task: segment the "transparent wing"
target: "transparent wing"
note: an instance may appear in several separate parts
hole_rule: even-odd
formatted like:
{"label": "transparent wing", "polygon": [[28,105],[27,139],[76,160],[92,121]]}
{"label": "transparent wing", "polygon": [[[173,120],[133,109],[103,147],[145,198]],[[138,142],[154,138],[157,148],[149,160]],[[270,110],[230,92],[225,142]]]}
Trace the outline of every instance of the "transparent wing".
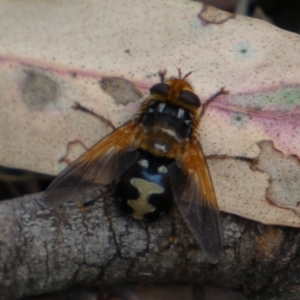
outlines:
{"label": "transparent wing", "polygon": [[201,247],[206,256],[211,263],[217,263],[221,255],[223,243],[223,238],[222,229],[218,207],[212,182],[207,164],[202,152],[201,146],[196,138],[191,141],[183,155],[175,162],[170,166],[170,178],[175,201],[179,210],[187,224],[194,237]]}
{"label": "transparent wing", "polygon": [[138,143],[136,136],[138,128],[134,119],[106,136],[71,164],[58,175],[50,185],[45,193],[45,199],[49,204],[56,205],[64,201],[81,198],[78,202],[85,203],[92,197],[101,195],[101,188],[110,184],[114,179],[118,177],[134,163],[138,157],[138,150],[137,152]]}

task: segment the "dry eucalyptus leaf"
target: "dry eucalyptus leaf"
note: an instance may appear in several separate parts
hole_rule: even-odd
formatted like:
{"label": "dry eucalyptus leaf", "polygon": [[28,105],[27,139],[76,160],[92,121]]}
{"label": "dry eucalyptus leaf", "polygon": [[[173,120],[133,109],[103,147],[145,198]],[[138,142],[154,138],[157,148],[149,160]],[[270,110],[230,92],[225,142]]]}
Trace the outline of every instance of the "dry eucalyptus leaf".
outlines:
{"label": "dry eucalyptus leaf", "polygon": [[299,183],[300,128],[299,118],[300,74],[298,50],[300,46],[300,36],[279,29],[262,21],[233,15],[196,2],[179,0],[150,1],[134,0],[123,2],[113,0],[84,2],[76,0],[59,2],[54,1],[32,2],[0,0],[0,87],[1,95],[0,130],[0,164],[8,167],[21,168],[55,175],[69,162],[112,130],[94,117],[72,109],[74,102],[78,102],[107,118],[117,127],[137,112],[142,95],[146,94],[150,86],[158,82],[157,70],[167,69],[169,75],[177,75],[176,65],[185,73],[193,71],[190,80],[203,102],[223,86],[231,92],[228,96],[220,97],[211,104],[201,122],[200,138],[205,154],[221,154],[260,157],[259,165],[250,167],[246,162],[227,159],[208,161],[221,210],[233,213],[265,223],[300,226],[298,189]]}

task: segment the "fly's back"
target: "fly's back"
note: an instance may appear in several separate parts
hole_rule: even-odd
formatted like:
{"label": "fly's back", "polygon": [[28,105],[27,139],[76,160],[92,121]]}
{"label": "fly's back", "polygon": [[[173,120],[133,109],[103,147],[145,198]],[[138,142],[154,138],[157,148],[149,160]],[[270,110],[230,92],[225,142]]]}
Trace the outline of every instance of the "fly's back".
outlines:
{"label": "fly's back", "polygon": [[173,195],[170,178],[170,167],[174,162],[176,157],[183,155],[185,148],[189,146],[189,141],[194,134],[199,122],[198,110],[200,103],[198,96],[194,94],[191,85],[183,78],[172,78],[165,82],[154,85],[150,90],[150,95],[144,102],[141,107],[139,119],[139,131],[137,135],[137,140],[139,140],[139,158],[119,179],[116,184],[115,193],[116,198],[120,200],[121,207],[125,212],[138,219],[154,220],[170,209],[173,203]]}
{"label": "fly's back", "polygon": [[172,78],[164,83],[159,83],[153,86],[150,90],[150,96],[146,99],[141,108],[140,115],[141,128],[140,132],[141,144],[141,148],[154,154],[160,156],[164,156],[170,158],[174,158],[177,152],[181,150],[188,139],[194,134],[199,122],[198,108],[202,105],[197,95],[193,93],[192,87],[185,79],[177,78]]}

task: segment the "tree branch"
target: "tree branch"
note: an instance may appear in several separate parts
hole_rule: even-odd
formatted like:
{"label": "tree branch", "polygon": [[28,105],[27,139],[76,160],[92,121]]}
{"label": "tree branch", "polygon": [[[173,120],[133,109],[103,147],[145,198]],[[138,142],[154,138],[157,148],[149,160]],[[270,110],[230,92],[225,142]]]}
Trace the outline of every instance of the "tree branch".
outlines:
{"label": "tree branch", "polygon": [[[82,211],[72,202],[66,202],[60,207],[50,207],[43,199],[43,192],[0,203],[0,299],[6,300],[58,291],[73,286],[95,287],[133,283],[156,284],[176,284],[180,283],[197,284],[206,283],[210,285],[233,289],[239,289],[253,299],[269,299],[277,293],[288,292],[299,288],[300,274],[299,240],[300,235],[297,229],[266,226],[231,215],[222,214],[224,233],[224,249],[220,262],[213,266],[206,260],[176,209],[156,222],[146,223],[124,216],[120,213],[116,204],[110,197],[98,202]],[[168,241],[174,224],[179,242],[173,245]]]}

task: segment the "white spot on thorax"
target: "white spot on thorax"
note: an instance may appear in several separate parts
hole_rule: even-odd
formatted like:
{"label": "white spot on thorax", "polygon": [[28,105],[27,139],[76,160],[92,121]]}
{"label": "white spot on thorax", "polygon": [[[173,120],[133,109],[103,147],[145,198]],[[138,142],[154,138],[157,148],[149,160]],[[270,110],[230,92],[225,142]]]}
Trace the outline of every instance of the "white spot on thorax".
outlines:
{"label": "white spot on thorax", "polygon": [[180,120],[181,119],[184,117],[184,109],[180,108],[179,107],[177,116]]}
{"label": "white spot on thorax", "polygon": [[161,128],[160,131],[175,139],[177,142],[181,143],[182,141],[180,137],[179,138],[175,130],[168,128]]}
{"label": "white spot on thorax", "polygon": [[166,105],[165,103],[160,103],[158,106],[158,110],[159,112],[163,112],[164,109]]}
{"label": "white spot on thorax", "polygon": [[154,148],[161,151],[166,153],[167,152],[166,145],[162,145],[158,143],[155,143],[154,146]]}
{"label": "white spot on thorax", "polygon": [[163,132],[172,137],[176,137],[176,133],[173,129],[167,128],[169,129],[163,128],[162,127],[162,132]]}

